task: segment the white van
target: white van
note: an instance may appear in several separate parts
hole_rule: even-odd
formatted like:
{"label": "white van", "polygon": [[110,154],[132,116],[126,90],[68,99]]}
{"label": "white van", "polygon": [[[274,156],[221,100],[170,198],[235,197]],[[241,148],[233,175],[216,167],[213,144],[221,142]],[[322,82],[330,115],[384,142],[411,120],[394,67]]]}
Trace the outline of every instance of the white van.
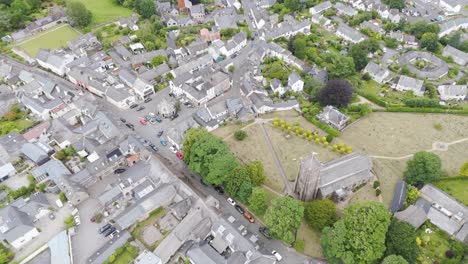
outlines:
{"label": "white van", "polygon": [[56,205],[60,208],[64,207],[63,206],[63,204],[59,199],[57,200],[56,201]]}
{"label": "white van", "polygon": [[282,256],[277,252],[274,250],[272,252],[273,256],[274,255],[278,262],[282,260]]}

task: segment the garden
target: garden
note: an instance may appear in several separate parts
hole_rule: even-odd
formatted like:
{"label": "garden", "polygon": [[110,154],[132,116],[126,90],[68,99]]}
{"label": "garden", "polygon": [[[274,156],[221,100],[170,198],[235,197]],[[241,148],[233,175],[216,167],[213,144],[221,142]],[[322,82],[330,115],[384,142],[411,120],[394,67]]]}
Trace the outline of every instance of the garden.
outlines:
{"label": "garden", "polygon": [[[132,237],[136,239],[145,245],[145,247],[152,251],[156,248],[169,232],[162,234],[159,232],[159,228],[157,228],[157,221],[166,214],[164,207],[160,207],[150,212],[150,213],[148,218],[140,222],[138,222],[136,226],[131,232]],[[153,234],[153,232],[161,236],[160,238],[155,241],[152,240],[149,244],[146,234]]]}
{"label": "garden", "polygon": [[138,256],[139,250],[138,248],[134,246],[127,242],[124,246],[117,248],[113,254],[105,261],[104,260],[103,264],[125,264],[132,263],[133,260]]}
{"label": "garden", "polygon": [[3,136],[13,131],[17,131],[19,133],[23,133],[29,128],[35,125],[38,122],[29,117],[29,113],[27,110],[23,110],[17,105],[13,105],[8,112],[6,112],[0,120],[0,136]]}
{"label": "garden", "polygon": [[116,4],[114,0],[77,0],[83,3],[86,7],[86,8],[90,10],[92,14],[92,23],[99,24],[112,21],[123,17],[127,17],[133,14],[132,10]]}

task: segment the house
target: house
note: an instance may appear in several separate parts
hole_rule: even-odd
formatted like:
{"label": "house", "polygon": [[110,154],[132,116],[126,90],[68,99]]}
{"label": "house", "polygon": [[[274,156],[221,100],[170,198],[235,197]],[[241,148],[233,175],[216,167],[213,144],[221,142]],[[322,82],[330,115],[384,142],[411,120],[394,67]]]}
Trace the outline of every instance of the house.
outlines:
{"label": "house", "polygon": [[[426,184],[423,188],[420,189],[420,196],[415,204],[400,212],[394,215],[400,220],[408,222],[416,228],[420,227],[426,219],[455,239],[465,243],[468,241],[468,208],[443,191],[430,184]],[[413,219],[420,219],[420,221],[416,221]]]}
{"label": "house", "polygon": [[24,144],[21,148],[21,152],[28,158],[32,161],[39,166],[45,163],[50,159],[49,156],[50,148],[47,148],[44,144],[40,143],[34,144],[29,142]]}
{"label": "house", "polygon": [[256,115],[260,114],[264,114],[269,112],[278,111],[284,111],[294,109],[298,109],[299,105],[298,101],[296,100],[291,100],[280,102],[274,102],[268,97],[263,94],[255,92],[252,92],[248,97],[248,98],[252,103],[252,108],[254,112]]}
{"label": "house", "polygon": [[167,138],[169,142],[171,145],[176,147],[176,149],[181,150],[183,141],[184,140],[186,131],[190,129],[190,128],[194,128],[199,127],[199,126],[193,118],[187,118],[187,119],[180,122],[175,126],[170,129],[167,133]]}
{"label": "house", "polygon": [[122,84],[120,87],[109,87],[106,92],[106,97],[107,101],[121,109],[128,109],[136,100],[135,101],[135,96],[130,93]]}
{"label": "house", "polygon": [[1,162],[0,165],[0,182],[1,182],[7,179],[12,176],[16,173],[16,169],[14,167],[11,162],[5,163]]}
{"label": "house", "polygon": [[232,37],[232,39],[228,40],[225,46],[224,46],[220,49],[221,53],[227,57],[229,57],[238,52],[247,45],[247,35],[245,31],[241,31]]}
{"label": "house", "polygon": [[143,52],[144,51],[144,47],[142,43],[138,42],[139,43],[134,43],[129,45],[129,47],[133,54],[138,54]]}
{"label": "house", "polygon": [[115,46],[114,49],[117,53],[124,61],[129,61],[132,56],[132,55],[129,50],[122,45],[117,45],[119,46]]}
{"label": "house", "polygon": [[350,194],[354,188],[375,178],[371,159],[367,156],[362,154],[356,153],[349,154],[322,164],[317,158],[315,152],[310,156],[301,160],[298,176],[295,183],[294,191],[302,201],[310,201],[316,199],[331,198],[335,200],[342,200]]}
{"label": "house", "polygon": [[81,87],[98,96],[103,98],[105,95],[108,87],[105,84],[105,77],[104,75],[92,70],[87,67],[73,67],[67,74],[68,79],[73,83]]}
{"label": "house", "polygon": [[454,62],[462,66],[465,66],[468,62],[468,54],[453,47],[449,45],[445,46],[447,47],[444,47],[442,54],[444,57],[448,57],[452,58]]}
{"label": "house", "polygon": [[338,28],[336,32],[336,36],[337,35],[345,40],[354,44],[358,43],[366,39],[367,37],[355,29],[348,26],[348,25],[341,23]]}
{"label": "house", "polygon": [[390,9],[388,16],[388,18],[391,22],[395,23],[399,23],[401,19],[400,13],[398,9]]}
{"label": "house", "polygon": [[72,54],[54,52],[44,49],[40,49],[36,56],[36,60],[40,66],[46,69],[50,70],[54,73],[60,76],[64,76],[66,71],[66,65],[73,61],[76,57]]}
{"label": "house", "polygon": [[321,113],[317,115],[317,119],[323,123],[327,125],[329,125],[338,130],[340,130],[344,129],[350,119],[348,116],[340,112],[339,110],[332,106],[328,106],[324,107]]}
{"label": "house", "polygon": [[462,7],[462,6],[461,2],[454,0],[440,0],[439,4],[441,8],[445,10],[447,15],[453,15],[460,12]]}
{"label": "house", "polygon": [[462,101],[466,99],[468,95],[468,90],[467,85],[439,85],[437,89],[439,96],[441,100],[446,101],[453,100]]}
{"label": "house", "polygon": [[395,90],[403,92],[404,91],[412,91],[415,95],[419,96],[423,96],[425,91],[425,87],[423,86],[424,82],[421,80],[406,76],[402,75],[397,78],[396,79],[394,85],[393,83],[393,87]]}
{"label": "house", "polygon": [[24,135],[22,135],[15,131],[14,131],[2,137],[0,137],[0,162],[5,163],[9,163],[9,162],[13,163],[19,159],[21,154],[20,150],[22,145],[27,142],[23,136]]}
{"label": "house", "polygon": [[42,137],[46,138],[48,136],[47,132],[50,127],[50,122],[46,121],[45,121],[41,123],[28,130],[28,131],[23,134],[24,139],[27,141],[32,143],[37,141]]}
{"label": "house", "polygon": [[209,132],[217,128],[218,128],[219,124],[225,121],[229,116],[227,107],[225,101],[220,101],[216,103],[211,105],[206,105],[193,114],[193,119],[201,126],[205,127]]}
{"label": "house", "polygon": [[338,15],[343,15],[352,17],[357,15],[358,12],[353,8],[351,6],[344,4],[340,2],[339,2],[335,4],[335,8]]}
{"label": "house", "polygon": [[371,61],[366,66],[363,70],[364,73],[368,73],[371,77],[372,79],[381,84],[385,83],[385,82],[389,81],[390,77],[390,72],[385,66],[381,65],[379,65]]}
{"label": "house", "polygon": [[448,20],[444,22],[439,25],[440,29],[439,33],[438,34],[439,38],[440,38],[451,33],[456,31],[460,29],[467,29],[468,27],[468,18],[464,17],[460,17],[462,18],[457,18],[452,20]]}
{"label": "house", "polygon": [[212,42],[220,39],[220,32],[217,32],[211,31],[205,28],[202,28],[200,31],[200,36],[203,41],[208,42]]}
{"label": "house", "polygon": [[288,88],[295,92],[302,92],[304,84],[304,82],[301,78],[299,74],[295,71],[293,71],[288,77]]}
{"label": "house", "polygon": [[330,1],[325,1],[315,6],[310,8],[309,11],[311,15],[319,14],[333,7]]}
{"label": "house", "polygon": [[283,37],[290,38],[290,37],[300,33],[307,35],[311,34],[310,33],[310,27],[311,23],[312,23],[310,19],[306,19],[302,21],[297,21],[296,19],[292,18],[291,19],[286,21],[286,20],[281,23],[276,27],[271,30],[267,31],[266,34],[265,38],[268,39],[275,39],[281,37]]}
{"label": "house", "polygon": [[282,84],[280,80],[275,78],[270,81],[270,87],[274,93],[278,93],[280,96],[284,94],[286,90]]}
{"label": "house", "polygon": [[154,91],[154,87],[148,82],[144,80],[137,76],[134,72],[129,69],[125,68],[123,68],[119,70],[118,75],[121,81],[128,86],[134,90],[136,96],[141,99],[142,98],[146,98],[150,96],[155,93]]}
{"label": "house", "polygon": [[95,35],[91,33],[87,33],[69,41],[68,43],[68,47],[73,51],[78,54],[83,54],[92,53],[101,49],[102,49],[102,45],[101,44]]}
{"label": "house", "polygon": [[135,31],[139,30],[139,28],[137,24],[138,20],[138,16],[136,15],[132,15],[132,16],[124,18],[121,18],[116,22],[117,26],[124,28],[127,28],[127,26],[130,30]]}
{"label": "house", "polygon": [[193,18],[198,21],[203,21],[203,20],[205,16],[205,9],[203,4],[196,4],[198,5],[193,5],[191,9],[190,8],[190,13],[192,17]]}

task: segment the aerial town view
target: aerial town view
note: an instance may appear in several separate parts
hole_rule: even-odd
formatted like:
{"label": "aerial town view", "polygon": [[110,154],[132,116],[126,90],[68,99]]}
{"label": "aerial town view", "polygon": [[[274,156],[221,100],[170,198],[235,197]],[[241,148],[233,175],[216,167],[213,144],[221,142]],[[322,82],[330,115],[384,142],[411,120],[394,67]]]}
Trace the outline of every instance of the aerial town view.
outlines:
{"label": "aerial town view", "polygon": [[468,264],[468,0],[0,0],[0,264],[326,264]]}

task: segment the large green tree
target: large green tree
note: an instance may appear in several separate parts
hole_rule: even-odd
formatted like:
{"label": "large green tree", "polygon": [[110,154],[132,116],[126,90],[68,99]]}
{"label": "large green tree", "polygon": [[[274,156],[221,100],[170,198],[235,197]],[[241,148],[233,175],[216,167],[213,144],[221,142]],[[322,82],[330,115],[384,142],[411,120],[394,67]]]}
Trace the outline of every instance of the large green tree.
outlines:
{"label": "large green tree", "polygon": [[401,255],[404,259],[410,263],[416,263],[418,255],[419,249],[416,243],[416,233],[414,228],[409,224],[405,222],[400,221],[393,218],[387,232],[386,243],[386,255]]}
{"label": "large green tree", "polygon": [[284,0],[284,3],[285,7],[292,11],[298,11],[301,7],[301,1],[299,0]]}
{"label": "large green tree", "polygon": [[74,1],[71,1],[67,2],[67,9],[66,13],[68,18],[69,23],[73,26],[82,27],[84,27],[90,24],[91,22],[92,17],[92,13],[88,10],[82,2]]}
{"label": "large green tree", "polygon": [[271,203],[265,214],[265,224],[269,229],[272,236],[290,244],[295,241],[296,233],[300,226],[301,222],[304,212],[304,208],[301,202],[289,196],[285,196],[274,199]]}
{"label": "large green tree", "polygon": [[413,35],[418,39],[421,39],[424,33],[430,32],[433,33],[439,33],[440,29],[440,27],[435,23],[428,23],[428,22],[424,20],[420,20],[420,21],[414,23],[409,25],[410,26],[405,27],[405,31]]}
{"label": "large green tree", "polygon": [[259,186],[263,184],[265,182],[266,178],[263,165],[260,161],[256,160],[249,163],[246,167],[246,168],[250,177],[251,183],[255,186]]}
{"label": "large green tree", "polygon": [[[396,255],[389,255],[383,260],[382,264],[408,264],[408,260],[407,262],[403,257]],[[414,262],[409,262],[412,263],[416,263]]]}
{"label": "large green tree", "polygon": [[438,50],[439,46],[438,38],[437,34],[430,32],[426,32],[428,33],[424,33],[421,38],[421,48],[424,48],[428,50],[428,51],[435,52]]}
{"label": "large green tree", "polygon": [[249,174],[247,170],[244,166],[238,165],[227,175],[225,182],[225,188],[226,192],[233,196],[236,196],[239,191],[242,184],[242,183],[246,182],[250,182],[250,179]]}
{"label": "large green tree", "polygon": [[389,6],[391,8],[393,8],[401,10],[405,7],[405,1],[403,0],[383,0],[382,2]]}
{"label": "large green tree", "polygon": [[266,190],[260,187],[254,187],[252,191],[252,193],[248,200],[249,206],[249,208],[255,212],[255,213],[263,215],[265,212],[267,208],[268,204],[268,195]]}
{"label": "large green tree", "polygon": [[144,18],[149,18],[154,15],[155,15],[155,5],[153,0],[136,0],[135,5],[137,12]]}
{"label": "large green tree", "polygon": [[205,128],[201,127],[197,128],[193,128],[186,131],[182,146],[182,153],[184,157],[184,161],[188,164],[190,164],[191,149],[194,143],[198,141],[203,135],[208,134],[208,132]]}
{"label": "large green tree", "polygon": [[356,73],[354,72],[356,71],[354,62],[352,58],[350,57],[338,56],[328,65],[329,71],[329,75],[330,79],[346,78],[347,77],[351,76]]}
{"label": "large green tree", "polygon": [[240,186],[236,196],[242,203],[246,203],[251,195],[253,186],[251,182],[249,181],[244,181]]}
{"label": "large green tree", "polygon": [[238,162],[236,158],[231,154],[233,153],[228,152],[223,155],[215,156],[208,164],[208,173],[204,177],[204,181],[209,184],[218,185],[222,185],[224,182],[227,175],[237,166]]}
{"label": "large green tree", "polygon": [[404,173],[404,180],[408,183],[415,186],[420,186],[426,183],[429,183],[440,178],[442,175],[441,164],[441,160],[436,154],[428,152],[419,152],[414,154],[413,158],[407,162],[407,167]]}
{"label": "large green tree", "polygon": [[305,208],[304,213],[306,222],[315,229],[319,231],[323,230],[324,227],[332,225],[336,219],[336,205],[331,200],[327,199],[317,200],[305,204]]}
{"label": "large green tree", "polygon": [[344,211],[344,216],[331,227],[325,227],[322,234],[321,241],[324,256],[332,263],[372,263],[383,257],[385,250],[385,239],[387,230],[390,223],[390,214],[383,204],[375,202],[360,202],[348,206]]}

